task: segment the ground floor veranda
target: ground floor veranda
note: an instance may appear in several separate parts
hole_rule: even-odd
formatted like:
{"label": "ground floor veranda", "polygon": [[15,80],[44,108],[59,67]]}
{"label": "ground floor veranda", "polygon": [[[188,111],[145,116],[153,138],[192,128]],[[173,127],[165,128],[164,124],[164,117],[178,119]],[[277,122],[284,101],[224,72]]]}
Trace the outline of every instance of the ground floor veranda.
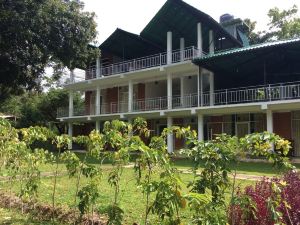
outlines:
{"label": "ground floor veranda", "polygon": [[[198,138],[201,140],[209,140],[214,138],[218,134],[224,133],[241,137],[245,136],[247,134],[266,131],[273,132],[290,141],[292,145],[292,151],[289,155],[299,157],[300,155],[300,111],[297,110],[293,111],[276,111],[266,110],[261,112],[237,113],[233,113],[214,115],[200,115],[198,114],[186,116],[172,116],[152,118],[147,118],[148,127],[151,131],[151,136],[158,135],[162,132],[164,128],[169,127],[173,125],[186,127],[189,126],[198,132]],[[94,129],[101,129],[105,120],[99,121],[88,121],[77,123],[69,123],[69,134],[75,136],[83,134],[87,134]],[[169,136],[167,141],[168,147],[168,151],[171,152],[180,149],[184,146],[184,139],[179,139],[173,136]]]}

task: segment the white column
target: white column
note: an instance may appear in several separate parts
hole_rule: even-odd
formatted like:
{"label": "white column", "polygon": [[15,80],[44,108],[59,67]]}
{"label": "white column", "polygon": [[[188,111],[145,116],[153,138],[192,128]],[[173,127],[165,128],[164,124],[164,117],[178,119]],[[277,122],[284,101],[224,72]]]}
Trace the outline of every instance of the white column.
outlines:
{"label": "white column", "polygon": [[[168,134],[167,139],[167,147],[168,153],[172,153],[173,151],[173,134]],[[170,128],[172,127],[173,122],[173,118],[171,117],[167,117],[167,127]]]}
{"label": "white column", "polygon": [[172,109],[172,74],[168,72],[167,77],[167,93],[168,105],[168,109]]}
{"label": "white column", "polygon": [[197,43],[198,53],[200,57],[202,54],[203,49],[202,42],[203,44],[202,39],[202,27],[201,23],[197,23]]}
{"label": "white column", "polygon": [[198,122],[197,120],[198,124],[198,141],[203,141],[204,139],[204,123],[203,116],[202,114],[198,114]]}
{"label": "white column", "polygon": [[74,83],[75,81],[75,80],[74,77],[75,79],[74,71],[75,70],[70,70],[70,83]]}
{"label": "white column", "polygon": [[98,119],[95,124],[95,127],[96,131],[100,132],[100,121]]}
{"label": "white column", "polygon": [[210,105],[213,106],[214,104],[214,73],[212,72],[211,71],[209,76],[210,92]]}
{"label": "white column", "polygon": [[[68,135],[71,137],[73,137],[73,126],[72,122],[69,122],[68,125]],[[68,146],[68,149],[71,150],[72,148],[72,139]]]}
{"label": "white column", "polygon": [[96,113],[95,111],[96,115],[100,115],[101,114],[100,110],[101,104],[101,97],[100,99],[101,94],[101,90],[99,86],[97,86],[96,95],[95,101]]}
{"label": "white column", "polygon": [[199,73],[200,77],[200,102],[202,107],[204,104],[203,89],[203,76],[204,76],[202,72],[202,71],[201,69]]}
{"label": "white column", "polygon": [[73,105],[73,91],[70,90],[69,93],[69,117],[72,117],[74,113],[72,112],[74,112]]}
{"label": "white column", "polygon": [[214,34],[212,30],[209,30],[209,54],[214,54]]}
{"label": "white column", "polygon": [[132,112],[133,100],[133,84],[132,80],[130,80],[128,86],[128,111],[131,112]]}
{"label": "white column", "polygon": [[271,110],[266,110],[267,122],[267,130],[269,133],[273,133],[273,114]]}
{"label": "white column", "polygon": [[184,77],[180,77],[180,93],[181,101],[181,105],[184,105],[185,101],[184,103]]}
{"label": "white column", "polygon": [[100,55],[96,60],[96,78],[99,78],[101,75],[101,68]]}
{"label": "white column", "polygon": [[183,61],[184,61],[184,56],[185,42],[184,38],[180,38],[180,60]]}
{"label": "white column", "polygon": [[168,31],[167,34],[167,64],[171,64],[172,62],[172,32]]}

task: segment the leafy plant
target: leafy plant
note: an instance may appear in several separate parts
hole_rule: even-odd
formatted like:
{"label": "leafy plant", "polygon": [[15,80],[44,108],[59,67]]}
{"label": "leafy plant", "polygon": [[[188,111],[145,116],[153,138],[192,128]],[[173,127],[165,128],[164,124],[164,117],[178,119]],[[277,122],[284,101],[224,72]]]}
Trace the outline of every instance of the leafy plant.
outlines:
{"label": "leafy plant", "polygon": [[238,191],[237,195],[237,199],[247,199],[249,200],[243,203],[241,201],[233,202],[231,205],[230,215],[235,213],[235,220],[230,222],[233,224],[243,224],[247,225],[270,224],[299,224],[299,213],[298,211],[300,202],[299,201],[300,198],[298,189],[300,184],[300,178],[299,173],[292,172],[288,172],[280,179],[276,178],[270,179],[265,178],[255,184],[255,186],[246,186],[244,193]]}

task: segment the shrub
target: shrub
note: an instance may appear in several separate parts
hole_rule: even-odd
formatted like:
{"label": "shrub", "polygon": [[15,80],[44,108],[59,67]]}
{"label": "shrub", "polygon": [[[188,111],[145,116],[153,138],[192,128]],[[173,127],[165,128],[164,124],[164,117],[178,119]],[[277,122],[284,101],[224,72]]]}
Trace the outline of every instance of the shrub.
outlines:
{"label": "shrub", "polygon": [[300,186],[300,174],[290,171],[283,176],[282,179],[276,178],[270,179],[264,178],[256,183],[255,186],[247,186],[243,193],[239,190],[237,191],[236,196],[233,200],[229,209],[229,222],[233,225],[241,224],[248,225],[270,225],[280,223],[291,225],[296,224],[300,224],[300,194],[299,190]]}

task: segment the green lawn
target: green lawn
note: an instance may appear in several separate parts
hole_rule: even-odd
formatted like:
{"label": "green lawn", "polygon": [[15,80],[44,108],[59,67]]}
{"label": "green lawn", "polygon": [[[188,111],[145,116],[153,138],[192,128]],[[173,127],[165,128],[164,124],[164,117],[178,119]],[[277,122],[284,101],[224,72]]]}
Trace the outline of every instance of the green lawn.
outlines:
{"label": "green lawn", "polygon": [[[263,176],[275,176],[279,171],[272,167],[272,164],[267,162],[239,162],[237,166],[236,167],[237,173],[243,174],[247,174]],[[186,159],[177,159],[173,161],[175,167],[179,168],[180,169],[190,169],[193,164],[194,163],[190,160]],[[298,169],[300,169],[300,164],[294,164],[294,166]],[[235,169],[235,165],[231,165],[231,169]],[[201,166],[204,167],[204,165]]]}
{"label": "green lawn", "polygon": [[[145,208],[145,197],[141,192],[141,190],[137,187],[134,170],[133,168],[125,168],[124,171],[121,182],[121,197],[120,202],[121,206],[124,210],[124,224],[131,224],[134,222],[141,223],[144,216]],[[58,178],[57,189],[57,199],[56,197],[57,204],[66,207],[75,207],[74,200],[76,179],[63,175]],[[113,192],[111,187],[107,181],[108,175],[111,169],[109,162],[105,162],[103,166],[103,176],[101,186],[101,195],[97,207],[98,211],[104,215],[107,211],[107,207],[111,204],[113,197]],[[261,175],[266,175],[271,176],[276,174],[276,170],[272,169],[271,164],[266,163],[240,162],[237,167],[238,173]],[[2,209],[0,214],[2,221],[0,219],[0,224],[5,224],[4,218],[15,222],[11,223],[8,221],[6,224],[38,224],[19,213],[13,213]],[[52,185],[53,177],[49,177],[42,179],[39,191],[38,202],[51,203]],[[191,168],[192,164],[191,160],[181,159],[173,161],[174,167],[181,169],[187,169]],[[187,185],[193,178],[193,174],[180,174],[184,184],[183,193],[188,193]],[[238,180],[237,183],[242,188],[256,182],[244,180]],[[55,168],[52,166],[46,165],[41,167],[42,172],[51,172]],[[191,214],[187,209],[182,211],[182,218],[186,218],[185,220],[191,216]],[[19,182],[16,182],[13,188],[16,193],[19,193]],[[66,171],[64,164],[60,164],[59,171]],[[0,183],[0,188],[7,188],[8,183]],[[87,180],[83,178],[80,186],[86,185]],[[229,187],[226,199],[230,197],[231,190]],[[99,163],[98,161],[87,159],[91,163]],[[82,158],[84,154],[77,154]],[[151,221],[155,224],[153,217]],[[156,179],[160,179],[157,176]]]}
{"label": "green lawn", "polygon": [[[124,169],[121,184],[121,208],[123,208],[125,212],[124,215],[124,224],[131,224],[134,222],[141,223],[143,218],[145,209],[145,196],[141,192],[141,191],[136,185],[135,174],[133,169]],[[57,194],[57,205],[69,207],[69,206],[74,207],[74,203],[75,185],[76,181],[75,178],[70,178],[66,176],[58,177]],[[101,195],[97,208],[100,212],[105,214],[109,205],[112,201],[113,197],[113,193],[111,188],[107,181],[107,177],[110,170],[109,168],[104,169],[103,181],[101,184]],[[46,203],[51,203],[52,185],[53,178],[43,178],[41,184],[39,188],[40,192],[39,193],[38,201]],[[188,191],[186,187],[188,183],[193,178],[191,174],[182,174],[181,176],[184,183],[183,192],[187,192]],[[190,212],[187,210],[182,210],[182,217],[186,219],[190,217]],[[250,184],[254,183],[250,181],[237,181],[243,187]],[[19,182],[14,185],[14,189],[17,193],[19,189]],[[86,183],[86,179],[83,179],[81,185],[83,185]],[[229,189],[227,197],[229,198],[229,194],[230,190]],[[17,216],[16,221],[20,219]],[[154,221],[153,216],[151,221],[155,222]],[[26,217],[22,219],[26,221]],[[8,184],[1,184],[5,186]],[[15,224],[22,224],[21,222]]]}
{"label": "green lawn", "polygon": [[3,225],[38,225],[36,224],[43,225],[63,225],[60,223],[61,224],[51,222],[43,221],[42,222],[34,219],[29,215],[27,214],[21,214],[21,212],[17,210],[12,210],[1,208],[0,209],[0,224]]}

